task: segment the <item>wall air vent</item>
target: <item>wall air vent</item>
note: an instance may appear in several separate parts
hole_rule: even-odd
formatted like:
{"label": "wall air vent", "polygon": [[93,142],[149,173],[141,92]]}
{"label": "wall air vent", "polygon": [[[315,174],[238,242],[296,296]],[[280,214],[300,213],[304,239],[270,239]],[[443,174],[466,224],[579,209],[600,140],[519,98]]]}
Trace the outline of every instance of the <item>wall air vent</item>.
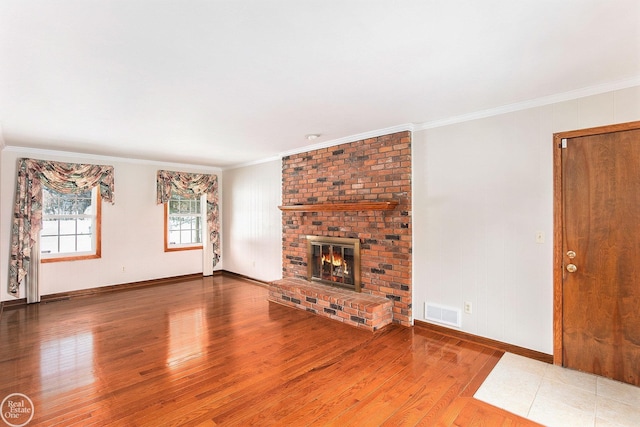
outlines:
{"label": "wall air vent", "polygon": [[433,303],[425,302],[424,318],[428,321],[441,324],[461,328],[461,310],[459,309],[448,307]]}

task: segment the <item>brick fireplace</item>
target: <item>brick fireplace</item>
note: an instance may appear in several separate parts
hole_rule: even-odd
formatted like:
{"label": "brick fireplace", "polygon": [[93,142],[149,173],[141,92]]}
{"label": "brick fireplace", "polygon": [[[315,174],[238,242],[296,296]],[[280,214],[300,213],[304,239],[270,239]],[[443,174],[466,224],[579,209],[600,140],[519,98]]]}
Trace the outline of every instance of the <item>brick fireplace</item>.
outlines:
{"label": "brick fireplace", "polygon": [[[411,134],[406,131],[288,156],[282,160],[282,173],[283,279],[281,283],[284,287],[275,290],[269,298],[358,326],[369,323],[369,318],[363,320],[367,305],[349,303],[359,294],[361,299],[376,301],[389,308],[391,321],[410,327],[411,311],[412,262],[411,177]],[[322,236],[346,239],[357,239],[360,243],[360,294],[350,290],[336,290],[332,287],[308,281],[308,255],[307,236]],[[377,330],[376,324],[366,324],[370,329]],[[314,306],[311,301],[318,303],[318,298],[325,303]]]}

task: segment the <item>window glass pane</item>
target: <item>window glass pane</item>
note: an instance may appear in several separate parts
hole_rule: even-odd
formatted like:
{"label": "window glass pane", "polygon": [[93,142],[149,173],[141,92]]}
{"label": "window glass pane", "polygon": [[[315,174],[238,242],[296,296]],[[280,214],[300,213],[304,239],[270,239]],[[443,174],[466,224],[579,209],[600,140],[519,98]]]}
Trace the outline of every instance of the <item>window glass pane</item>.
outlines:
{"label": "window glass pane", "polygon": [[179,230],[181,222],[179,218],[173,217],[172,216],[169,220],[169,230]]}
{"label": "window glass pane", "polygon": [[58,253],[58,236],[48,236],[46,237],[41,237],[40,242],[40,249],[41,253]]}
{"label": "window glass pane", "polygon": [[82,197],[78,196],[75,206],[76,206],[75,211],[75,213],[79,215],[86,214],[91,214],[92,212],[92,203],[91,194],[88,194],[88,197]]}
{"label": "window glass pane", "polygon": [[92,228],[93,220],[85,218],[82,218],[77,220],[76,225],[77,223],[77,234],[82,235],[90,235],[92,230]]}
{"label": "window glass pane", "polygon": [[179,211],[179,202],[173,198],[169,201],[169,214],[176,213]]}
{"label": "window glass pane", "polygon": [[60,214],[68,215],[71,214],[75,214],[75,206],[74,199],[69,195],[60,195],[59,200],[59,208]]}
{"label": "window glass pane", "polygon": [[76,223],[75,219],[63,218],[61,219],[60,220],[60,234],[62,235],[66,235],[75,234],[76,232]]}
{"label": "window glass pane", "polygon": [[195,243],[201,243],[201,238],[200,231],[196,230],[193,230],[192,233],[192,242]]}
{"label": "window glass pane", "polygon": [[70,236],[60,236],[60,253],[67,253],[76,252],[76,237],[77,236],[74,235]]}
{"label": "window glass pane", "polygon": [[48,191],[44,190],[43,193],[43,215],[52,214],[58,214],[58,200],[57,195]]}
{"label": "window glass pane", "polygon": [[189,230],[185,230],[180,232],[180,243],[190,243],[190,237],[191,233]]}
{"label": "window glass pane", "polygon": [[176,245],[174,244],[179,244],[180,234],[180,232],[178,231],[170,231],[169,234],[169,244]]}
{"label": "window glass pane", "polygon": [[75,249],[79,252],[91,252],[92,250],[92,237],[89,235],[82,235],[77,237],[77,249]]}
{"label": "window glass pane", "polygon": [[42,225],[41,235],[57,235],[58,231],[58,220],[56,219],[43,219],[43,227]]}

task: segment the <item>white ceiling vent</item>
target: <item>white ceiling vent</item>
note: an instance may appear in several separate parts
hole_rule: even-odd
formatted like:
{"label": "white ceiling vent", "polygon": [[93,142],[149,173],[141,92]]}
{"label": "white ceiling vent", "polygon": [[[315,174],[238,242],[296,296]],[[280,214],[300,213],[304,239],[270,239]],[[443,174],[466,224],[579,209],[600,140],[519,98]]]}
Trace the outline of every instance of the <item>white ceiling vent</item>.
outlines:
{"label": "white ceiling vent", "polygon": [[448,307],[433,303],[425,302],[425,319],[429,321],[459,328],[461,327],[461,310],[456,308]]}

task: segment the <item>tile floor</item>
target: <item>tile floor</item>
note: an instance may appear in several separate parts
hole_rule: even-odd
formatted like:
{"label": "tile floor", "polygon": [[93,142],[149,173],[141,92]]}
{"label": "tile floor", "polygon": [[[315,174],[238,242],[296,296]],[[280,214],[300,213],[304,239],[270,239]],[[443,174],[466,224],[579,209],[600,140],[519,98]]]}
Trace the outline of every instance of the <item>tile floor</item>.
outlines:
{"label": "tile floor", "polygon": [[597,376],[563,368],[509,353],[505,354],[473,397],[549,427],[588,426],[600,427],[619,426],[640,426],[640,388]]}

